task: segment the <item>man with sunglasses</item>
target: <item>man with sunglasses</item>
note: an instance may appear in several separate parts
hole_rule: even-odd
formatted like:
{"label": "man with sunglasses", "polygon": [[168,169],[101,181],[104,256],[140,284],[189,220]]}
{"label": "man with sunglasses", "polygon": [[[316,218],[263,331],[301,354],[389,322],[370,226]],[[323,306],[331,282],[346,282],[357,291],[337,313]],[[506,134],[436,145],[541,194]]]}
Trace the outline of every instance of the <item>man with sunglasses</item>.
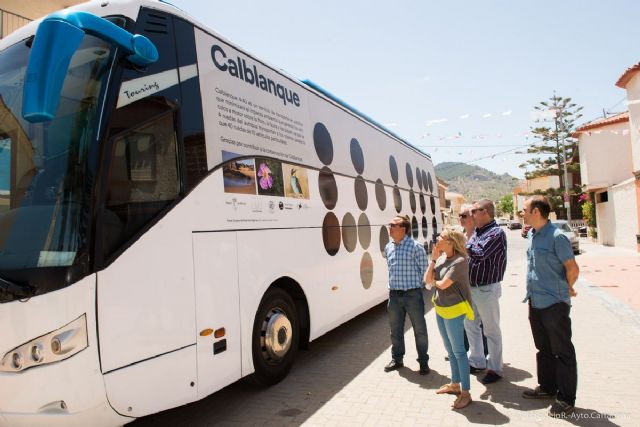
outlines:
{"label": "man with sunglasses", "polygon": [[389,232],[392,240],[385,247],[384,254],[388,264],[389,276],[389,290],[388,313],[392,346],[391,351],[392,359],[384,368],[386,373],[403,367],[403,359],[405,351],[404,340],[404,326],[406,315],[408,314],[413,328],[420,369],[420,375],[427,375],[430,371],[428,364],[428,340],[424,306],[423,289],[423,279],[427,264],[427,256],[424,246],[410,237],[411,224],[407,216],[395,216],[389,225]]}
{"label": "man with sunglasses", "polygon": [[[500,326],[500,314],[499,299],[501,295],[501,283],[506,269],[507,253],[507,241],[505,232],[495,222],[495,207],[492,201],[484,198],[473,203],[471,214],[476,228],[474,233],[467,243],[472,301],[472,307],[474,311],[475,320],[465,320],[465,330],[469,341],[470,351],[469,359],[471,372],[475,373],[488,368],[486,375],[480,380],[484,384],[493,383],[501,379],[503,374],[502,347],[502,336]],[[485,351],[482,335],[483,331],[487,339],[489,357],[485,359]]]}
{"label": "man with sunglasses", "polygon": [[465,236],[468,241],[475,231],[475,227],[471,213],[473,206],[469,204],[463,204],[460,211],[459,216],[460,225],[463,227]]}

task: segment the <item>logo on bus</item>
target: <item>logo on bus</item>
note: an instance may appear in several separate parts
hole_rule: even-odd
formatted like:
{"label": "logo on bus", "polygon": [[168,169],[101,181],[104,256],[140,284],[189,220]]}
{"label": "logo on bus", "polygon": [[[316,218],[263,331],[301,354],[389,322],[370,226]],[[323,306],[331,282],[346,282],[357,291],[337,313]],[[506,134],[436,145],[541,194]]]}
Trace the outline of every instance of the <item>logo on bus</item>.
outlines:
{"label": "logo on bus", "polygon": [[274,81],[260,73],[255,64],[247,66],[247,62],[239,56],[234,60],[233,58],[227,58],[227,55],[219,45],[213,45],[211,49],[211,56],[214,64],[220,71],[227,72],[232,76],[238,78],[248,84],[254,85],[264,91],[272,94],[282,100],[283,105],[292,104],[300,108],[300,98],[297,93]]}

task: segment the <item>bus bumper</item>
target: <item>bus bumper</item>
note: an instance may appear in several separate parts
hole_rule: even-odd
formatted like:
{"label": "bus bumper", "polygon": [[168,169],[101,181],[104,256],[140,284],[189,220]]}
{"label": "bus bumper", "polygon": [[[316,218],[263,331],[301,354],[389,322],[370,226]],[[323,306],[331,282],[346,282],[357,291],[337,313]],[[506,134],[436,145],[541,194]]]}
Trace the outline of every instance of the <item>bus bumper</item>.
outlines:
{"label": "bus bumper", "polygon": [[99,361],[95,308],[95,275],[91,275],[64,289],[35,297],[23,302],[17,301],[0,305],[0,357],[21,345],[57,329],[86,314],[88,346],[76,354],[64,360],[36,366],[17,372],[0,372],[0,427],[41,426],[51,427],[60,426],[118,426],[134,420],[119,415],[112,409],[107,399]]}
{"label": "bus bumper", "polygon": [[0,427],[17,427],[21,426],[38,427],[52,427],[56,426],[75,427],[84,427],[88,426],[97,427],[107,427],[120,426],[134,420],[131,418],[123,417],[117,414],[106,401],[100,405],[75,413],[68,412],[61,410],[57,413],[53,412],[35,413],[0,413]]}

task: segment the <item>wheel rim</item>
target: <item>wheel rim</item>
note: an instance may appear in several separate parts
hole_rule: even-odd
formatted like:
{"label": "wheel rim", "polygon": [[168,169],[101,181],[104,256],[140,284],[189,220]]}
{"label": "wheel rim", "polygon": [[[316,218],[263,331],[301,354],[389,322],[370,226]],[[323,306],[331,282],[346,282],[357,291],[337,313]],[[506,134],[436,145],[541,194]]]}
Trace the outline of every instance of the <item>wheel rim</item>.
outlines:
{"label": "wheel rim", "polygon": [[273,308],[267,314],[263,323],[262,328],[263,344],[262,342],[263,355],[267,361],[277,362],[286,356],[291,346],[293,335],[291,323],[284,312],[278,308]]}

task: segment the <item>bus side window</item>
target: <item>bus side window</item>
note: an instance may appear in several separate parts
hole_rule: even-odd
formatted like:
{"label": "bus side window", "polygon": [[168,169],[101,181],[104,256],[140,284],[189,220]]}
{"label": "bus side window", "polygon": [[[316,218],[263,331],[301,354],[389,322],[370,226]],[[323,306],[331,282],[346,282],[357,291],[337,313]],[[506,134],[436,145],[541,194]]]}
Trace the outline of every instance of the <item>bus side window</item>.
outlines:
{"label": "bus side window", "polygon": [[174,111],[169,111],[139,127],[115,137],[112,147],[107,186],[103,227],[103,254],[106,258],[136,234],[165,208],[178,198],[182,190],[177,149],[177,139],[174,124]]}

